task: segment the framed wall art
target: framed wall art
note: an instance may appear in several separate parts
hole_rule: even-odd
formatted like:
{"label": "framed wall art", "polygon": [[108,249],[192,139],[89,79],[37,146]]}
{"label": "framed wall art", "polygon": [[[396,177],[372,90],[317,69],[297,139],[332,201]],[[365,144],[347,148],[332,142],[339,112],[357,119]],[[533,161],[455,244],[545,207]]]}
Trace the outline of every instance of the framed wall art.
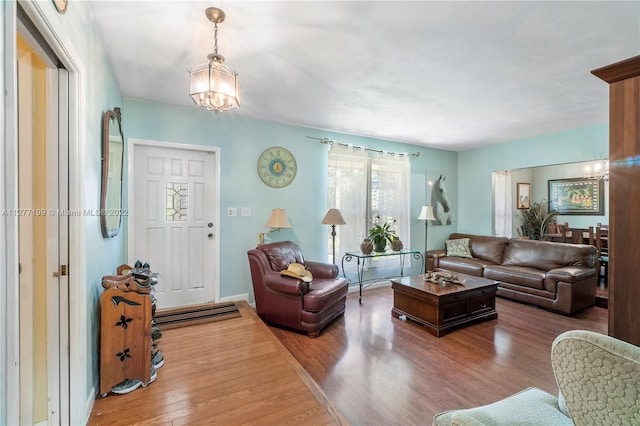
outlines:
{"label": "framed wall art", "polygon": [[433,213],[436,220],[434,221],[429,221],[429,226],[452,225],[453,209],[449,198],[447,186],[447,176],[443,171],[428,170],[426,175],[427,179],[427,190],[426,199],[429,200],[429,205],[433,207]]}
{"label": "framed wall art", "polygon": [[530,202],[531,190],[530,183],[526,183],[518,182],[517,185],[516,192],[517,196],[516,201],[517,205],[517,209],[526,209],[530,208]]}
{"label": "framed wall art", "polygon": [[548,193],[550,205],[550,210],[554,210],[561,215],[604,215],[604,181],[599,179],[574,178],[570,179],[548,180]]}

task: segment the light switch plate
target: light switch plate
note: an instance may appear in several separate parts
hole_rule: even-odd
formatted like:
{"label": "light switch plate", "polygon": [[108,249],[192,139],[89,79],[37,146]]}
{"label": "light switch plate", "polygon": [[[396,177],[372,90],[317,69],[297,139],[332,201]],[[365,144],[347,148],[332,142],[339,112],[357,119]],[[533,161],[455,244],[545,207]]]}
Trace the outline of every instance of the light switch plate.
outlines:
{"label": "light switch plate", "polygon": [[241,211],[241,215],[244,217],[248,217],[251,216],[251,208],[249,207],[242,207]]}
{"label": "light switch plate", "polygon": [[238,216],[237,215],[237,208],[233,207],[229,207],[227,210],[227,216],[232,217]]}

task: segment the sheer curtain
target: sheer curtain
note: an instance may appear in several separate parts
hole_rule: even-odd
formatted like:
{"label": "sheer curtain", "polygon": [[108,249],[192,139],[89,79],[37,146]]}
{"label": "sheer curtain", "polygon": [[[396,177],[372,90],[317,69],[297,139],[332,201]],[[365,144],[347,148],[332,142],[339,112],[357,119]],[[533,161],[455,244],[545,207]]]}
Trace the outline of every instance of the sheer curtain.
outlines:
{"label": "sheer curtain", "polygon": [[[368,229],[375,223],[392,222],[392,228],[403,242],[405,247],[410,248],[409,215],[410,162],[407,155],[381,153],[373,152],[374,158],[369,158],[366,148],[335,144],[330,147],[328,162],[328,208],[338,208],[345,220],[346,224],[338,227],[336,238],[336,259],[341,259],[345,252],[359,251],[361,242],[367,235]],[[375,266],[381,267],[388,265],[398,268],[398,258],[386,257],[375,260]],[[331,236],[328,240],[329,253],[331,251]]]}
{"label": "sheer curtain", "polygon": [[507,171],[501,172],[493,172],[493,179],[494,205],[494,217],[495,235],[511,238],[512,236],[512,203],[511,180],[511,174]]}
{"label": "sheer curtain", "polygon": [[[344,253],[350,251],[357,251],[367,229],[366,205],[367,195],[367,154],[365,149],[337,144],[333,144],[330,149],[328,160],[328,208],[338,208],[347,224],[337,227],[336,244],[336,260],[341,259]],[[329,249],[331,254],[331,236],[328,241]]]}
{"label": "sheer curtain", "polygon": [[[392,228],[403,243],[405,248],[410,248],[409,234],[409,217],[410,203],[409,196],[410,174],[410,162],[408,156],[395,154],[383,153],[379,157],[371,159],[371,211],[370,215],[374,223],[392,222]],[[378,267],[398,267],[398,259],[394,257],[384,257],[373,259],[372,264]]]}

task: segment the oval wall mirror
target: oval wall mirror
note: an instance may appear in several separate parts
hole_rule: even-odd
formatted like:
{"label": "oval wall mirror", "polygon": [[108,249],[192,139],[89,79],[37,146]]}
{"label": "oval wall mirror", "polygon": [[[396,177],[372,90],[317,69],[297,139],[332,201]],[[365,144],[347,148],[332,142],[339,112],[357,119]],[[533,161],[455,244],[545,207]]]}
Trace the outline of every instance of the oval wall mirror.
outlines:
{"label": "oval wall mirror", "polygon": [[117,107],[112,110],[105,112],[103,117],[102,136],[103,149],[100,215],[102,232],[105,238],[114,237],[119,233],[122,213],[122,185],[123,169],[124,141],[121,124],[121,109]]}

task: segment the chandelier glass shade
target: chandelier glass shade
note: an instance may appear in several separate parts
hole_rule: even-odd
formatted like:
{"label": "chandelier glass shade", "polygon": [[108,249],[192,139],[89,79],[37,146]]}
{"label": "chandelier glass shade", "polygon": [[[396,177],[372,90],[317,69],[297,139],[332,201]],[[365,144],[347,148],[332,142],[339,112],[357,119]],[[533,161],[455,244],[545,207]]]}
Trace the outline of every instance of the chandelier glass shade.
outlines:
{"label": "chandelier glass shade", "polygon": [[584,177],[591,179],[596,179],[608,181],[609,179],[609,163],[607,159],[603,161],[597,161],[585,167],[584,173]]}
{"label": "chandelier glass shade", "polygon": [[208,63],[204,63],[197,66],[189,71],[190,77],[189,94],[193,101],[199,106],[216,112],[239,108],[239,101],[237,73],[224,64],[225,57],[218,54],[217,41],[217,25],[224,21],[225,15],[223,11],[217,8],[207,8],[205,13],[210,21],[214,22],[215,27],[214,32],[214,53],[207,55]]}

